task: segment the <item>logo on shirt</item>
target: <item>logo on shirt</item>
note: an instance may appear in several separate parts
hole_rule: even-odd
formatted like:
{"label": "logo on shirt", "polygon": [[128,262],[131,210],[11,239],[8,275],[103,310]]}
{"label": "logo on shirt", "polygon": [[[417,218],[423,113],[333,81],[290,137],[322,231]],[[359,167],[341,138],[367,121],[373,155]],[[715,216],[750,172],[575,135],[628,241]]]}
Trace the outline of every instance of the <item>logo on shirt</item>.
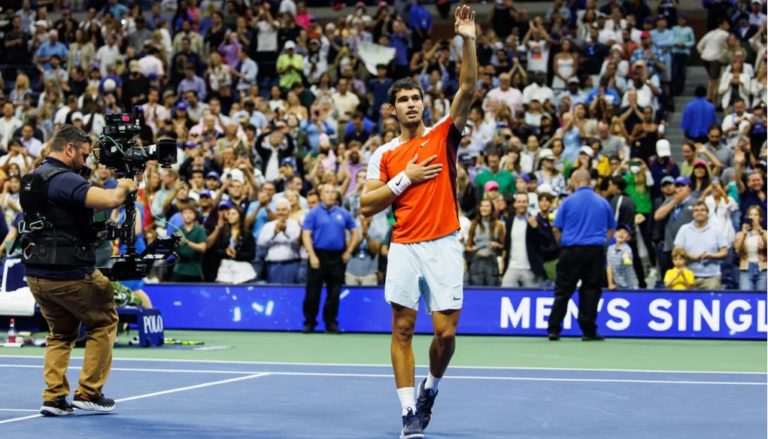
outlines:
{"label": "logo on shirt", "polygon": [[419,146],[423,148],[423,147],[429,143],[429,140],[425,140],[427,141],[422,142]]}
{"label": "logo on shirt", "polygon": [[341,214],[337,214],[336,219],[340,221],[343,221],[343,218]]}

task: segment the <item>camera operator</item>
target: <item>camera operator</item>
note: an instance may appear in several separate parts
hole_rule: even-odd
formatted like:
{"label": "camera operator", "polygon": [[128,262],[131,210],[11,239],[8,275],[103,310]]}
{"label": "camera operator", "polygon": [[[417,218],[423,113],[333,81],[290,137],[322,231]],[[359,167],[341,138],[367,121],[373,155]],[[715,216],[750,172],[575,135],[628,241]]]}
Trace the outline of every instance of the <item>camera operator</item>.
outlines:
{"label": "camera operator", "polygon": [[[115,189],[103,189],[92,185],[81,174],[91,150],[90,138],[83,130],[71,125],[63,125],[52,138],[48,156],[39,168],[23,179],[21,198],[25,225],[22,229],[21,246],[28,284],[49,327],[44,366],[44,376],[47,387],[43,394],[44,403],[39,411],[45,416],[57,416],[73,414],[72,406],[82,409],[101,412],[113,411],[115,402],[103,396],[102,390],[111,368],[112,352],[118,318],[115,308],[113,285],[95,266],[95,245],[97,240],[93,224],[94,209],[111,209],[120,206],[137,187],[132,179],[118,179]],[[70,355],[82,321],[88,331],[88,340],[78,386],[71,406],[66,398],[70,390],[66,376]]]}

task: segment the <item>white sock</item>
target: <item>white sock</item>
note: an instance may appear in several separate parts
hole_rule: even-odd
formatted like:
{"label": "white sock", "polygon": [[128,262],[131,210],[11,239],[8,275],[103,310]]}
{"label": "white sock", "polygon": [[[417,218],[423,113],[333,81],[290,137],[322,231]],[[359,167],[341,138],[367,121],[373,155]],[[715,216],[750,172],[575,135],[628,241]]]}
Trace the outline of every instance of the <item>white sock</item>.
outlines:
{"label": "white sock", "polygon": [[441,378],[434,377],[431,373],[432,372],[429,372],[426,378],[426,382],[424,387],[427,389],[432,389],[436,391],[438,390],[438,386],[441,379]]}
{"label": "white sock", "polygon": [[402,415],[405,416],[408,410],[412,410],[412,413],[416,414],[416,408],[414,387],[408,387],[404,388],[398,388],[397,391],[399,399],[401,404],[402,410]]}

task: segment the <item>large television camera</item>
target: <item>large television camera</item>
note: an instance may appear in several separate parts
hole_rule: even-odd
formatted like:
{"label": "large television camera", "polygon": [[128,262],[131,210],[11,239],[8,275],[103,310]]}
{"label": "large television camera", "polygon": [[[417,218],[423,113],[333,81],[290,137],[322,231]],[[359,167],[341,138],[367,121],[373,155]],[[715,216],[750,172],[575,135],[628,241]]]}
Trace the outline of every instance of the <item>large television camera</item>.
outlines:
{"label": "large television camera", "polygon": [[[141,132],[141,118],[135,111],[134,114],[114,114],[106,116],[106,125],[99,137],[98,162],[110,169],[114,170],[117,178],[133,178],[144,171],[149,160],[155,160],[163,167],[169,167],[177,162],[176,140],[172,139],[159,139],[156,145],[143,146],[138,138]],[[178,258],[177,253],[182,234],[176,232],[167,238],[158,238],[148,245],[144,251],[139,254],[136,250],[135,222],[136,218],[136,193],[131,193],[124,202],[125,214],[123,224],[107,221],[101,238],[105,240],[119,239],[125,246],[125,253],[111,257],[105,264],[99,267],[103,274],[113,280],[141,279],[147,275],[156,261]]]}

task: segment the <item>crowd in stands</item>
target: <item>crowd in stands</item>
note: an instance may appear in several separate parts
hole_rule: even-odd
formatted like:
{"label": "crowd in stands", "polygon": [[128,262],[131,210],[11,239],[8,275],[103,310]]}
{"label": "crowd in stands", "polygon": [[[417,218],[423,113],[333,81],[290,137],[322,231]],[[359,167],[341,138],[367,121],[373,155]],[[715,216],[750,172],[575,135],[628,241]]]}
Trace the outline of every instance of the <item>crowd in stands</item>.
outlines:
{"label": "crowd in stands", "polygon": [[[142,177],[137,204],[138,247],[177,230],[184,234],[179,262],[170,269],[157,268],[153,281],[304,283],[309,256],[300,239],[308,213],[335,203],[350,213],[361,238],[345,269],[348,284],[371,285],[382,283],[394,214],[389,210],[365,219],[358,208],[367,162],[375,149],[399,136],[387,93],[393,81],[411,75],[423,86],[424,119],[427,127],[446,115],[458,84],[462,38],[434,38],[436,21],[423,1],[333,3],[337,18],[319,21],[300,0],[209,0],[88,0],[73,4],[24,0],[0,13],[7,22],[1,37],[0,204],[8,230],[2,252],[6,252],[20,222],[19,180],[42,160],[53,132],[64,123],[75,124],[96,138],[105,126],[105,115],[137,111],[143,121],[142,144],[169,137],[178,140],[179,164],[168,170],[150,162]],[[606,256],[608,288],[766,289],[766,5],[759,1],[705,0],[707,33],[694,32],[675,0],[553,1],[545,14],[533,16],[510,0],[497,0],[480,26],[477,43],[479,74],[476,96],[458,154],[457,202],[461,209],[462,238],[466,251],[468,285],[517,287],[552,286],[559,249],[551,227],[560,201],[570,193],[569,176],[575,169],[588,169],[596,189],[610,201],[620,226]],[[675,108],[674,99],[686,90],[686,73],[695,50],[706,66],[709,81],[684,108]],[[674,146],[665,138],[671,113],[683,110],[682,125],[687,141]],[[372,65],[360,58],[362,51],[381,46],[394,49],[392,60]],[[92,183],[109,188],[116,183],[112,172],[92,160]],[[124,211],[101,213],[121,222]],[[102,257],[119,249],[106,242]],[[672,159],[673,151],[682,148],[682,162]],[[442,14],[449,2],[437,1]]]}

